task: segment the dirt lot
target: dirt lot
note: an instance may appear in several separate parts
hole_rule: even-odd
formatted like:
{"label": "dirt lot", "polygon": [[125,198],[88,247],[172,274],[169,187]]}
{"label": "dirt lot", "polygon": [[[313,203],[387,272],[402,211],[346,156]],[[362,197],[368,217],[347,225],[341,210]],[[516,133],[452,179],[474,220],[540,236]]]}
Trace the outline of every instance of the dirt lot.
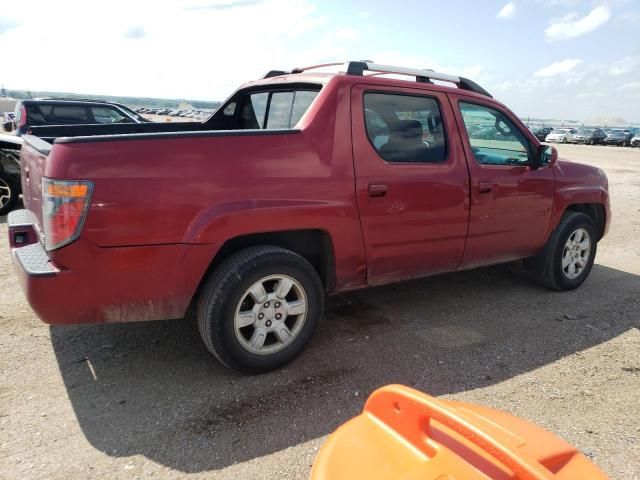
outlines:
{"label": "dirt lot", "polygon": [[[125,325],[50,327],[39,322],[27,304],[14,276],[6,241],[0,241],[0,477],[9,479],[164,478],[214,478],[227,479],[306,478],[316,452],[329,432],[358,411],[369,392],[387,383],[403,383],[439,396],[486,404],[535,421],[578,447],[615,479],[639,479],[640,471],[640,150],[602,147],[560,146],[561,156],[601,166],[609,175],[614,217],[610,233],[601,244],[591,277],[577,292],[555,293],[536,286],[505,266],[442,276],[331,298],[326,319],[311,346],[301,358],[284,370],[257,377],[241,377],[220,367],[201,344],[194,324],[188,321],[155,322]],[[7,229],[2,218],[0,240]]]}

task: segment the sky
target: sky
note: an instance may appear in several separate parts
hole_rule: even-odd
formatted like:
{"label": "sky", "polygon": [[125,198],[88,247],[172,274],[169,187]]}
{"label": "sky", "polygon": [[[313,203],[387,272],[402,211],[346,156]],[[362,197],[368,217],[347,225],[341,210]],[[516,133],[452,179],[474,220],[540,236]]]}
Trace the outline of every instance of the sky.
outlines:
{"label": "sky", "polygon": [[413,68],[428,68],[473,79],[523,117],[587,120],[597,118],[619,118],[640,123],[640,0],[395,0],[164,0],[32,0],[25,2],[0,0],[0,83],[9,88],[112,95],[223,100],[240,85],[272,69],[286,69],[326,62],[364,59]]}

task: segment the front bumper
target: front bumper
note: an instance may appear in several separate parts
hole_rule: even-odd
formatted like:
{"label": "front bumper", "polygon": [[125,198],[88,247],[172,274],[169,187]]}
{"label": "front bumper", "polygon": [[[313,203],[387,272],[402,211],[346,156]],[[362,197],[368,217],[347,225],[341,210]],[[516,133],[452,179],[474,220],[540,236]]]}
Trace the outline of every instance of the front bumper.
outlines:
{"label": "front bumper", "polygon": [[42,321],[51,324],[108,323],[180,318],[184,316],[197,287],[217,249],[212,245],[186,245],[182,244],[118,247],[99,247],[81,237],[68,246],[52,252],[47,252],[38,240],[35,217],[27,210],[16,210],[7,217],[8,231],[15,271],[29,304]]}

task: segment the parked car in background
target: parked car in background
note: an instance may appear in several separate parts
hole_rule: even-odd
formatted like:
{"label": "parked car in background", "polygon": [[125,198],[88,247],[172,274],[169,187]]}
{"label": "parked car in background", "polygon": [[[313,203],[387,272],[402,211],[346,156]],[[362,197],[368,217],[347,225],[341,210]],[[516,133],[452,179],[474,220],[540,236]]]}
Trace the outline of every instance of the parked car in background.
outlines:
{"label": "parked car in background", "polygon": [[15,121],[15,113],[13,112],[6,112],[3,114],[2,123],[2,129],[6,131],[10,131],[13,129],[13,125]]}
{"label": "parked car in background", "polygon": [[547,136],[548,135],[554,130],[553,127],[540,127],[533,130],[533,133],[539,141],[545,141]]}
{"label": "parked car in background", "polygon": [[[194,305],[201,335],[207,348],[227,366],[252,374],[280,368],[303,351],[321,319],[326,295],[434,274],[520,259],[545,286],[558,290],[576,289],[589,275],[600,239],[606,234],[610,214],[607,176],[600,168],[558,158],[554,147],[540,144],[518,117],[472,80],[436,72],[352,61],[343,66],[346,73],[320,74],[303,70],[269,72],[263,79],[243,85],[205,122],[164,122],[134,125],[35,127],[20,153],[23,172],[29,171],[30,183],[24,183],[25,210],[11,212],[6,223],[19,282],[35,312],[46,322],[56,324],[121,322],[181,318]],[[466,125],[483,124],[496,132],[479,138],[467,133]],[[405,79],[371,75],[367,72],[405,75]],[[428,80],[448,82],[455,86],[437,85]]]}
{"label": "parked car in background", "polygon": [[146,119],[128,107],[117,103],[88,100],[46,99],[29,99],[17,101],[16,110],[10,116],[5,115],[6,121],[3,126],[13,135],[0,134],[0,216],[8,213],[15,205],[21,192],[19,154],[23,143],[22,136],[35,126],[57,125],[104,124],[115,124],[132,123],[136,124],[149,123]]}
{"label": "parked car in background", "polygon": [[5,215],[15,206],[21,192],[20,171],[20,162],[19,157],[21,148],[24,140],[18,136],[1,133],[0,136],[0,216]]}
{"label": "parked car in background", "polygon": [[118,123],[140,123],[149,122],[145,118],[124,105],[115,103],[90,100],[42,99],[31,99],[27,100],[21,100],[17,103],[15,113],[15,135],[23,135],[33,126],[58,125],[105,124]]}
{"label": "parked car in background", "polygon": [[588,144],[592,145],[600,143],[605,139],[607,135],[602,129],[596,128],[584,128],[579,130],[569,138],[570,143],[575,143]]}
{"label": "parked car in background", "polygon": [[630,145],[633,134],[630,130],[626,129],[612,129],[607,135],[603,142],[604,144],[609,145],[625,146]]}
{"label": "parked car in background", "polygon": [[576,131],[575,129],[563,128],[554,130],[546,136],[545,141],[550,142],[569,143],[571,137]]}
{"label": "parked car in background", "polygon": [[633,136],[629,144],[633,147],[640,147],[640,133],[635,133],[634,138]]}

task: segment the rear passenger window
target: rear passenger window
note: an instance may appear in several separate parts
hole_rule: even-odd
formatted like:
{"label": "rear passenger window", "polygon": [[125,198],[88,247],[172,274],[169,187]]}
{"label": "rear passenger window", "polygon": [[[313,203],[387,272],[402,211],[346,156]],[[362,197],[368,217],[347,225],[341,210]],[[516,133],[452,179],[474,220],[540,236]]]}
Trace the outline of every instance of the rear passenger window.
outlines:
{"label": "rear passenger window", "polygon": [[53,109],[50,121],[56,122],[73,124],[78,123],[88,123],[89,119],[85,108],[78,106],[59,106],[55,105]]}
{"label": "rear passenger window", "polygon": [[397,94],[377,93],[364,93],[364,112],[367,135],[372,145],[383,159],[388,162],[420,162],[431,163],[444,162],[446,158],[447,148],[441,113],[437,101],[429,97]]}
{"label": "rear passenger window", "polygon": [[500,111],[480,105],[460,102],[459,106],[469,139],[470,145],[475,159],[478,163],[490,165],[500,165],[523,166],[529,163],[528,153],[529,143],[527,139],[509,119]]}

